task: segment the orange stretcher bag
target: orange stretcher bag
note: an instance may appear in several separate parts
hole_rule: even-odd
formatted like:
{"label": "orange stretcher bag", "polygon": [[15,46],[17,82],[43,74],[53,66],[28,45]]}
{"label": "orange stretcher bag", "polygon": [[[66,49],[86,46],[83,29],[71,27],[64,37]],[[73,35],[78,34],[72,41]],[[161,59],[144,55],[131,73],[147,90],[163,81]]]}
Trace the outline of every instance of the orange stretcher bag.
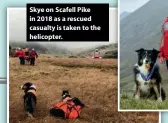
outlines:
{"label": "orange stretcher bag", "polygon": [[51,114],[51,110],[53,115],[61,117],[65,119],[74,119],[79,117],[83,106],[79,105],[76,105],[73,101],[73,99],[65,101],[64,100],[55,104],[51,109],[50,112]]}

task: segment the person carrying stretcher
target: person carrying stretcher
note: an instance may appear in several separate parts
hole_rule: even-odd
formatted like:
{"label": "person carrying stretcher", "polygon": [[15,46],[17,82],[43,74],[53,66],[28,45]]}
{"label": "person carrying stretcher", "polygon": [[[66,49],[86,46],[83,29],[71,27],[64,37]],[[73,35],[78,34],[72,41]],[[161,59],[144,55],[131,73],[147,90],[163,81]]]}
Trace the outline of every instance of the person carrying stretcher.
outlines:
{"label": "person carrying stretcher", "polygon": [[20,65],[24,65],[25,63],[25,53],[23,49],[19,48],[18,52],[18,56],[20,60]]}
{"label": "person carrying stretcher", "polygon": [[35,63],[35,59],[38,58],[38,54],[37,53],[34,49],[34,47],[30,53],[30,65],[33,65],[34,67]]}
{"label": "person carrying stretcher", "polygon": [[30,61],[30,53],[28,48],[25,48],[25,62],[26,60],[28,64]]}

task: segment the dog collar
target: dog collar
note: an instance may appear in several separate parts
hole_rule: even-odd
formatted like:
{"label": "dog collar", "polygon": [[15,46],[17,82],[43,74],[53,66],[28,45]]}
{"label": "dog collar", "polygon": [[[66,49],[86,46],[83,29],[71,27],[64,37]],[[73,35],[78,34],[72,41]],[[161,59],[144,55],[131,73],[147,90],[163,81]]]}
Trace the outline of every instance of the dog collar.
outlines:
{"label": "dog collar", "polygon": [[153,74],[154,70],[156,66],[156,63],[155,63],[151,71],[148,75],[149,76],[146,76],[140,72],[139,73],[144,80],[146,81],[150,81]]}
{"label": "dog collar", "polygon": [[141,75],[139,72],[137,75],[138,78],[140,76],[144,81],[145,79],[144,85],[149,85],[150,84],[150,80],[146,81],[145,78],[141,77],[144,75]]}

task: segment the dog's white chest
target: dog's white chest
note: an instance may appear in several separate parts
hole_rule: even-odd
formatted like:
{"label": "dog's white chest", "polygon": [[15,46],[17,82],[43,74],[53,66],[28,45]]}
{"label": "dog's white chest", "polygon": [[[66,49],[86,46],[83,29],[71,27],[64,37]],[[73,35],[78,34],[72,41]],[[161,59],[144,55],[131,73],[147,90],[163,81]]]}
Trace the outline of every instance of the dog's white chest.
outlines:
{"label": "dog's white chest", "polygon": [[146,77],[149,73],[149,72],[146,68],[144,64],[142,66],[138,66],[139,71],[145,75]]}
{"label": "dog's white chest", "polygon": [[145,93],[149,93],[150,89],[150,79],[149,81],[145,81],[140,74],[139,75],[138,73],[136,78],[139,83],[139,88],[141,92]]}
{"label": "dog's white chest", "polygon": [[36,86],[34,84],[29,87],[36,89]]}

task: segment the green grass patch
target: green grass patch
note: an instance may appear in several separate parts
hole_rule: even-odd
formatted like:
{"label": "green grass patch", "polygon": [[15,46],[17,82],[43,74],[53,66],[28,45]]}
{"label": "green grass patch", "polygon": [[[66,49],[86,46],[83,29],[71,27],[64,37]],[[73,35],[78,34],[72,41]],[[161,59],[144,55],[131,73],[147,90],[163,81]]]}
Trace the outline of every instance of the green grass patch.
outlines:
{"label": "green grass patch", "polygon": [[167,110],[168,108],[168,100],[166,100],[162,102],[157,102],[156,100],[150,99],[142,99],[136,100],[131,94],[127,93],[128,94],[121,94],[120,97],[120,109],[123,110],[142,110],[140,109],[145,110]]}

